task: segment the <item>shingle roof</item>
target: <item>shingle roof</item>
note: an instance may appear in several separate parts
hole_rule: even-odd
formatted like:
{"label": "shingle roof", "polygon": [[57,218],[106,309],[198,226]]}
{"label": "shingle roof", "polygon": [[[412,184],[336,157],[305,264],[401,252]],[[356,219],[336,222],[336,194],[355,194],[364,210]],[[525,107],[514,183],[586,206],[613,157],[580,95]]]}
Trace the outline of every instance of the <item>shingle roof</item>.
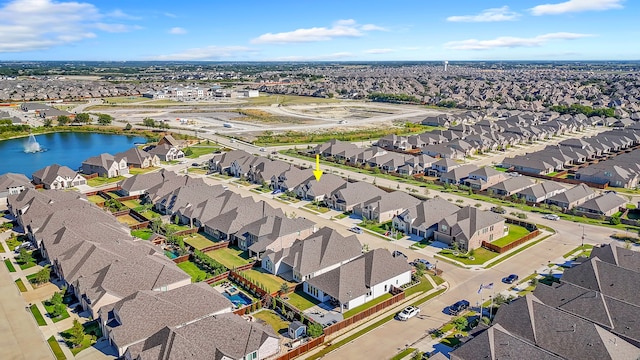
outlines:
{"label": "shingle roof", "polygon": [[25,186],[27,188],[32,188],[34,187],[30,180],[23,174],[11,173],[6,173],[0,176],[0,191],[3,190],[15,187]]}
{"label": "shingle roof", "polygon": [[73,178],[76,176],[77,172],[71,169],[66,166],[62,166],[57,164],[53,164],[39,170],[33,173],[31,177],[41,179],[44,184],[52,184],[58,175],[67,178]]}
{"label": "shingle roof", "polygon": [[613,193],[607,193],[597,197],[589,200],[578,206],[580,209],[584,209],[607,213],[607,212],[622,206],[626,203],[626,200],[619,196]]}
{"label": "shingle roof", "polygon": [[504,218],[492,212],[483,211],[471,206],[467,206],[446,217],[440,222],[450,226],[452,235],[460,239],[468,240],[479,230],[505,221]]}

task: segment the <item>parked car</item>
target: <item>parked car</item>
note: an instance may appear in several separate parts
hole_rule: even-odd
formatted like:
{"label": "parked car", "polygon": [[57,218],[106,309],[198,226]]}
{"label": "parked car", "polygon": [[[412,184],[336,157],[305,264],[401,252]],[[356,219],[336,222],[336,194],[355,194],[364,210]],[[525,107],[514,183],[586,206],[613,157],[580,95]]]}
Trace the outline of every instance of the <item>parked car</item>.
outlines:
{"label": "parked car", "polygon": [[449,307],[449,313],[454,316],[469,308],[470,304],[469,301],[465,300],[460,300]]}
{"label": "parked car", "polygon": [[191,166],[196,167],[200,166],[200,164],[198,163],[192,163]]}
{"label": "parked car", "polygon": [[279,194],[283,192],[281,189],[276,189],[274,190],[273,190],[271,194],[275,195]]}
{"label": "parked car", "polygon": [[435,265],[430,263],[428,260],[424,259],[416,259],[415,261],[416,263],[420,263],[424,264],[426,269],[428,270],[432,270],[435,266]]}
{"label": "parked car", "polygon": [[506,214],[507,211],[504,208],[500,207],[495,207],[495,206],[490,209],[490,210],[495,213],[502,214]]}
{"label": "parked car", "polygon": [[360,228],[356,226],[349,229],[349,231],[351,231],[357,234],[362,234],[363,232],[364,231]]}
{"label": "parked car", "polygon": [[560,219],[560,217],[558,215],[554,214],[547,214],[543,216],[543,219],[551,220],[556,221]]}
{"label": "parked car", "polygon": [[396,251],[398,250],[392,252],[392,256],[395,258],[396,257],[402,257],[406,259],[408,259],[407,255],[406,255],[400,251]]}
{"label": "parked car", "polygon": [[502,280],[504,283],[511,284],[515,282],[519,279],[518,275],[514,274],[510,274],[510,275],[502,279]]}
{"label": "parked car", "polygon": [[420,313],[420,308],[413,306],[409,306],[397,314],[397,319],[402,321],[406,321]]}
{"label": "parked car", "polygon": [[267,150],[263,147],[262,146],[259,150],[262,152],[266,151]]}

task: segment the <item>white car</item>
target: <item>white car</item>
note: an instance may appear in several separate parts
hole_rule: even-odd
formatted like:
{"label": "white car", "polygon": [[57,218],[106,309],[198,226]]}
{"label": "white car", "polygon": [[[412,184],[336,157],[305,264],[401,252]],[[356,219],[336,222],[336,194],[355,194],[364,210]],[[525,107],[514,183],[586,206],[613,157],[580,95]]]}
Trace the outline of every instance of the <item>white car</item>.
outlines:
{"label": "white car", "polygon": [[556,221],[560,219],[560,217],[558,215],[554,214],[547,214],[543,216],[543,219],[546,219]]}
{"label": "white car", "polygon": [[397,315],[398,320],[405,321],[415,316],[420,313],[420,308],[413,306],[409,306],[399,313]]}

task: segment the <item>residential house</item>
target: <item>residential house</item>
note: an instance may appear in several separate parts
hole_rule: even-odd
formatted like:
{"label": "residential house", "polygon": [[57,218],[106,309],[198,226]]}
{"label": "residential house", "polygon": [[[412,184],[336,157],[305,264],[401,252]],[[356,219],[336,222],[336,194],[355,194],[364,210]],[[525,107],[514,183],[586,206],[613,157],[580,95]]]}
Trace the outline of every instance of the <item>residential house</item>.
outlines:
{"label": "residential house", "polygon": [[[638,170],[637,163],[633,164],[622,164],[621,159],[614,159],[601,162],[600,163],[578,169],[575,174],[575,179],[587,182],[615,187],[630,188],[632,189],[638,186],[640,179],[640,173]],[[640,155],[640,151],[635,150],[635,156]],[[617,156],[621,157],[622,155]]]}
{"label": "residential house", "polygon": [[528,155],[516,156],[512,158],[505,158],[502,162],[502,167],[511,168],[515,171],[522,173],[536,174],[541,175],[546,175],[556,171],[556,164],[548,159],[535,156],[535,154],[530,154]]}
{"label": "residential house", "polygon": [[344,237],[335,230],[328,227],[324,227],[315,233],[301,240],[297,240],[289,247],[284,247],[277,251],[267,250],[262,258],[261,265],[263,269],[271,273],[282,277],[290,281],[302,282],[332,270],[356,258],[362,254],[362,246],[355,235]]}
{"label": "residential house", "polygon": [[434,175],[438,176],[441,174],[446,173],[458,167],[462,166],[462,165],[451,159],[444,158],[439,160],[432,164],[431,168],[429,172],[433,174]]}
{"label": "residential house", "polygon": [[99,313],[99,321],[103,335],[118,351],[118,356],[123,356],[129,346],[146,341],[162,328],[186,324],[203,318],[225,313],[230,313],[233,307],[231,301],[205,283],[194,283],[166,292],[140,291],[111,305],[102,307]]}
{"label": "residential house", "polygon": [[29,188],[34,188],[34,187],[30,180],[26,176],[22,174],[12,173],[6,173],[0,176],[0,198],[5,198],[10,195],[16,195],[20,193]]}
{"label": "residential house", "polygon": [[467,206],[448,216],[439,221],[437,228],[434,233],[434,237],[435,241],[439,241],[451,245],[455,242],[463,251],[467,251],[481,247],[483,241],[490,242],[494,241],[504,236],[508,233],[508,229],[505,225],[505,219],[494,213],[480,210],[474,207]]}
{"label": "residential house", "polygon": [[316,179],[311,169],[305,169],[303,170],[292,166],[288,169],[277,176],[273,176],[271,180],[271,188],[278,189],[284,191],[293,191],[299,186],[306,183],[312,179]]}
{"label": "residential house", "polygon": [[469,174],[479,169],[476,165],[470,164],[466,164],[456,167],[449,171],[440,175],[440,181],[446,184],[458,185],[464,183],[469,177],[471,175]]}
{"label": "residential house", "polygon": [[230,174],[230,169],[233,163],[240,159],[244,159],[254,157],[251,154],[243,150],[234,150],[229,152],[219,154],[215,154],[209,161],[209,168],[210,172],[214,172]]}
{"label": "residential house", "polygon": [[280,351],[279,340],[278,336],[269,325],[246,321],[243,317],[232,314],[221,314],[203,318],[192,322],[169,327],[165,327],[149,337],[145,341],[129,346],[124,356],[124,360],[141,360],[190,359],[219,359],[260,360],[272,358]]}
{"label": "residential house", "polygon": [[39,170],[32,174],[33,183],[36,185],[43,185],[45,189],[64,189],[86,184],[86,179],[77,172],[70,169],[70,168],[56,164],[53,164]]}
{"label": "residential house", "polygon": [[475,170],[469,173],[467,178],[462,182],[467,186],[475,190],[484,190],[503,181],[507,179],[507,178],[503,172],[500,172],[489,166],[486,166]]}
{"label": "residential house", "polygon": [[361,204],[354,206],[353,213],[360,216],[364,219],[371,220],[379,223],[383,223],[392,220],[394,216],[399,214],[405,210],[420,203],[420,200],[402,191],[395,191],[390,193],[386,193],[375,197]]}
{"label": "residential house", "polygon": [[101,177],[110,178],[121,176],[129,173],[129,170],[126,158],[119,158],[107,153],[104,153],[97,156],[89,158],[82,162],[81,169],[83,173],[88,175],[93,174],[97,174]]}
{"label": "residential house", "polygon": [[115,158],[120,159],[125,158],[128,166],[136,168],[145,169],[151,167],[160,167],[160,158],[156,155],[152,155],[145,151],[139,148],[134,146],[128,150],[114,155]]}
{"label": "residential house", "polygon": [[352,183],[348,183],[343,187],[333,192],[330,197],[325,199],[325,202],[329,207],[339,211],[347,212],[352,211],[355,206],[360,205],[373,198],[385,194],[385,191],[382,190],[374,185],[364,182],[354,182]]}
{"label": "residential house", "polygon": [[518,198],[523,199],[528,202],[534,203],[538,203],[543,202],[547,199],[567,190],[568,189],[558,183],[551,181],[543,181],[545,182],[538,183],[532,186],[517,192],[516,195]]}
{"label": "residential house", "polygon": [[534,186],[535,184],[532,180],[526,177],[522,176],[518,176],[516,177],[511,177],[505,180],[494,185],[488,187],[487,190],[495,195],[500,196],[511,196],[527,188]]}
{"label": "residential house", "polygon": [[234,235],[245,226],[252,223],[257,220],[270,216],[286,217],[281,209],[274,209],[263,201],[258,202],[254,202],[252,198],[242,198],[233,204],[229,204],[220,213],[220,215],[203,222],[204,232],[222,241],[230,241],[233,243],[237,242],[237,238]]}
{"label": "residential house", "polygon": [[353,150],[362,150],[352,143],[340,141],[340,140],[333,139],[325,143],[317,145],[314,150],[314,154],[318,154],[324,157],[333,157],[338,154]]}
{"label": "residential house", "polygon": [[186,141],[182,140],[177,140],[170,134],[166,134],[159,140],[157,144],[158,146],[167,145],[174,148],[180,149],[184,148],[187,144]]}
{"label": "residential house", "polygon": [[302,199],[312,201],[321,201],[330,198],[331,194],[341,189],[346,188],[347,181],[340,177],[332,174],[323,174],[320,181],[314,179],[308,179],[306,183],[298,185],[294,190],[297,196]]}
{"label": "residential house", "polygon": [[164,144],[156,146],[148,151],[149,155],[156,156],[162,161],[173,161],[182,159],[185,156],[183,151],[176,147],[171,146],[165,143]]}
{"label": "residential house", "polygon": [[605,194],[591,199],[575,207],[575,210],[578,212],[604,216],[611,216],[619,211],[620,208],[624,206],[627,201],[614,193],[605,193]]}
{"label": "residential house", "polygon": [[315,232],[315,223],[304,218],[300,218],[292,219],[285,216],[268,216],[252,222],[244,226],[234,234],[237,244],[240,249],[248,251],[250,257],[256,256],[258,257],[267,250],[278,251],[284,248],[291,246],[295,240],[307,237]]}
{"label": "residential house", "polygon": [[572,188],[551,197],[546,200],[546,203],[550,205],[555,205],[567,210],[579,205],[595,197],[596,193],[590,188],[584,184],[578,184]]}
{"label": "residential house", "polygon": [[436,229],[438,224],[443,218],[460,210],[459,207],[440,197],[437,197],[421,202],[415,206],[408,208],[398,215],[393,218],[393,227],[407,234],[420,239],[427,239],[433,237],[433,234]]}
{"label": "residential house", "polygon": [[118,190],[125,196],[144,195],[147,190],[161,185],[166,182],[170,183],[177,180],[178,176],[175,172],[169,171],[165,169],[161,169],[160,171],[140,174],[124,179],[120,184],[121,190]]}
{"label": "residential house", "polygon": [[364,254],[357,258],[334,269],[306,280],[303,284],[303,291],[321,302],[329,301],[338,303],[342,311],[349,310],[366,303],[390,292],[393,287],[399,288],[411,281],[411,268],[403,257],[393,257],[387,249],[375,249]]}

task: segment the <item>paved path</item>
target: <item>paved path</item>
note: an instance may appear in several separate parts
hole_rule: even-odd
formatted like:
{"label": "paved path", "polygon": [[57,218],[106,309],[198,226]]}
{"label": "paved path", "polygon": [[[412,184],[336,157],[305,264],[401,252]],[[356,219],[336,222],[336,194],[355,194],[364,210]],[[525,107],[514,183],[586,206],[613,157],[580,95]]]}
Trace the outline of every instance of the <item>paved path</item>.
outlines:
{"label": "paved path", "polygon": [[[7,267],[2,263],[0,268],[0,359],[15,360],[23,359],[28,360],[53,359],[53,355],[49,347],[38,328],[33,317],[26,307],[26,304],[14,282],[13,276],[9,273]],[[10,232],[3,232],[0,236],[4,240]],[[6,244],[3,240],[3,248],[7,249]],[[7,256],[5,252],[3,259]]]}

